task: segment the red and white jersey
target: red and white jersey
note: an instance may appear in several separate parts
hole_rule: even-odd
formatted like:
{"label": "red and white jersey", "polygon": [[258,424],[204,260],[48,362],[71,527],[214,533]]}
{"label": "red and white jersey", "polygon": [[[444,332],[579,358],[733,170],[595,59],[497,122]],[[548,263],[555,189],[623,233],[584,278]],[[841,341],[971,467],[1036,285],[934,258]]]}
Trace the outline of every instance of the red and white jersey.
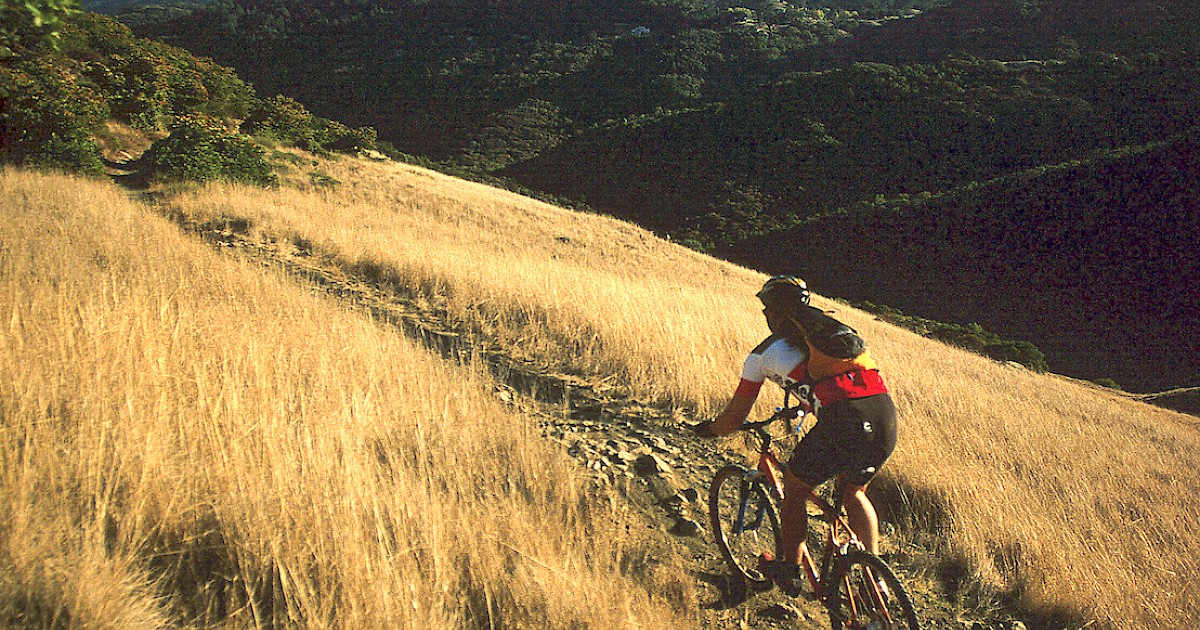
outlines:
{"label": "red and white jersey", "polygon": [[884,393],[888,391],[877,369],[864,369],[860,368],[819,379],[811,379],[808,371],[810,355],[806,344],[794,345],[782,336],[772,335],[752,351],[745,361],[740,381],[735,395],[756,398],[765,380],[770,380],[784,389],[800,383],[796,391],[815,408],[819,405],[827,405],[841,400],[865,397]]}
{"label": "red and white jersey", "polygon": [[745,362],[736,395],[751,397],[757,396],[764,382],[770,380],[783,388],[804,382],[807,376],[807,363],[809,356],[806,346],[795,346],[782,336],[773,335],[764,341],[750,353]]}

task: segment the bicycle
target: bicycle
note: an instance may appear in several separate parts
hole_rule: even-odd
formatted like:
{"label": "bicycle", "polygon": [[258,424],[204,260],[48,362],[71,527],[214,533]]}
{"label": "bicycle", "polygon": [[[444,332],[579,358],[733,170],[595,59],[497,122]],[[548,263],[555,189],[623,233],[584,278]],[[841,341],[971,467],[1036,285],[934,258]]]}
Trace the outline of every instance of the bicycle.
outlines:
{"label": "bicycle", "polygon": [[[826,535],[818,566],[808,548],[821,537],[818,528],[810,527],[809,542],[801,558],[800,567],[816,598],[827,609],[833,630],[919,629],[919,621],[909,595],[885,561],[867,551],[850,528],[842,509],[844,487],[840,479],[835,484],[833,504],[811,490],[806,503],[818,507],[820,515],[808,514],[811,521],[815,516]],[[758,570],[759,558],[768,554],[774,559],[782,556],[779,519],[777,506],[783,497],[782,466],[772,447],[772,437],[764,427],[780,420],[792,421],[806,412],[806,407],[797,395],[797,405],[787,406],[793,392],[785,390],[784,404],[769,419],[744,424],[739,428],[756,437],[759,444],[759,460],[755,470],[732,464],[718,470],[710,487],[709,514],[717,544],[737,581],[758,590],[770,589],[773,582]]]}

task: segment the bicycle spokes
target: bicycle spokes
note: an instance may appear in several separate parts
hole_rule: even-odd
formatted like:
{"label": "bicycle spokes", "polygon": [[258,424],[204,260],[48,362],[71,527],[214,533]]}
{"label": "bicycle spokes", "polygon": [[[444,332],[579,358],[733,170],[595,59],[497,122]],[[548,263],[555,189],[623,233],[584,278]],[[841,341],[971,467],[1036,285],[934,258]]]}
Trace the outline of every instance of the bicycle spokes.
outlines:
{"label": "bicycle spokes", "polygon": [[890,627],[892,620],[887,610],[887,603],[870,567],[860,567],[861,571],[846,576],[845,591],[849,594],[851,618],[866,624],[863,628],[878,627],[883,628]]}
{"label": "bicycle spokes", "polygon": [[890,569],[877,557],[864,553],[854,553],[845,558],[839,570],[837,583],[833,586],[834,592],[828,603],[834,627],[855,630],[903,628],[913,630],[919,626],[911,601]]}
{"label": "bicycle spokes", "polygon": [[736,578],[758,586],[770,583],[758,569],[759,558],[765,554],[778,557],[779,520],[768,490],[759,480],[747,476],[747,470],[731,465],[720,471],[714,480],[709,499],[710,517],[716,541]]}

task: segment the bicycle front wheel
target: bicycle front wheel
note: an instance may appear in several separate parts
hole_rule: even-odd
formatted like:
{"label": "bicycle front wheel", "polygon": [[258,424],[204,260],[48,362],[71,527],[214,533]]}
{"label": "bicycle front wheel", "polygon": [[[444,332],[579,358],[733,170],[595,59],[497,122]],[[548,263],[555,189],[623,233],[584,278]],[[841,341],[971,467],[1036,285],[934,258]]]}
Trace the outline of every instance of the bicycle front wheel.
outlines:
{"label": "bicycle front wheel", "polygon": [[718,471],[710,487],[709,502],[710,523],[718,546],[735,580],[755,588],[767,587],[771,582],[758,569],[759,555],[768,554],[775,558],[780,557],[780,525],[775,501],[770,487],[761,480],[748,478],[746,469],[731,464]]}
{"label": "bicycle front wheel", "polygon": [[831,590],[827,604],[833,630],[897,629],[908,630],[919,630],[919,621],[910,597],[888,565],[878,557],[862,550],[855,550],[837,561],[829,583]]}

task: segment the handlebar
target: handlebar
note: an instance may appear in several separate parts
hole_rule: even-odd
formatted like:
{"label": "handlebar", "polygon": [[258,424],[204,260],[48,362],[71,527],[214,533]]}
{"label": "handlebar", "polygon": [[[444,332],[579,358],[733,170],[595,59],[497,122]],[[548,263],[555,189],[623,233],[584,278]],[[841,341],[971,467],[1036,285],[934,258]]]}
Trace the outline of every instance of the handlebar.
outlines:
{"label": "handlebar", "polygon": [[[771,438],[764,428],[775,421],[782,420],[788,421],[788,427],[792,428],[791,421],[808,413],[812,413],[812,408],[805,398],[789,387],[785,392],[783,405],[776,408],[775,413],[765,420],[754,422],[745,422],[734,430],[753,432],[760,441],[762,451],[766,451],[770,446]],[[700,437],[716,437],[711,431],[713,420],[692,425],[688,427]],[[794,400],[796,404],[789,404]]]}
{"label": "handlebar", "polygon": [[777,421],[782,420],[790,421],[808,412],[804,405],[800,404],[790,407],[779,407],[769,418],[755,422],[745,422],[735,430],[752,432],[759,439],[761,452],[767,450],[772,442],[772,438],[766,430],[767,426]]}

